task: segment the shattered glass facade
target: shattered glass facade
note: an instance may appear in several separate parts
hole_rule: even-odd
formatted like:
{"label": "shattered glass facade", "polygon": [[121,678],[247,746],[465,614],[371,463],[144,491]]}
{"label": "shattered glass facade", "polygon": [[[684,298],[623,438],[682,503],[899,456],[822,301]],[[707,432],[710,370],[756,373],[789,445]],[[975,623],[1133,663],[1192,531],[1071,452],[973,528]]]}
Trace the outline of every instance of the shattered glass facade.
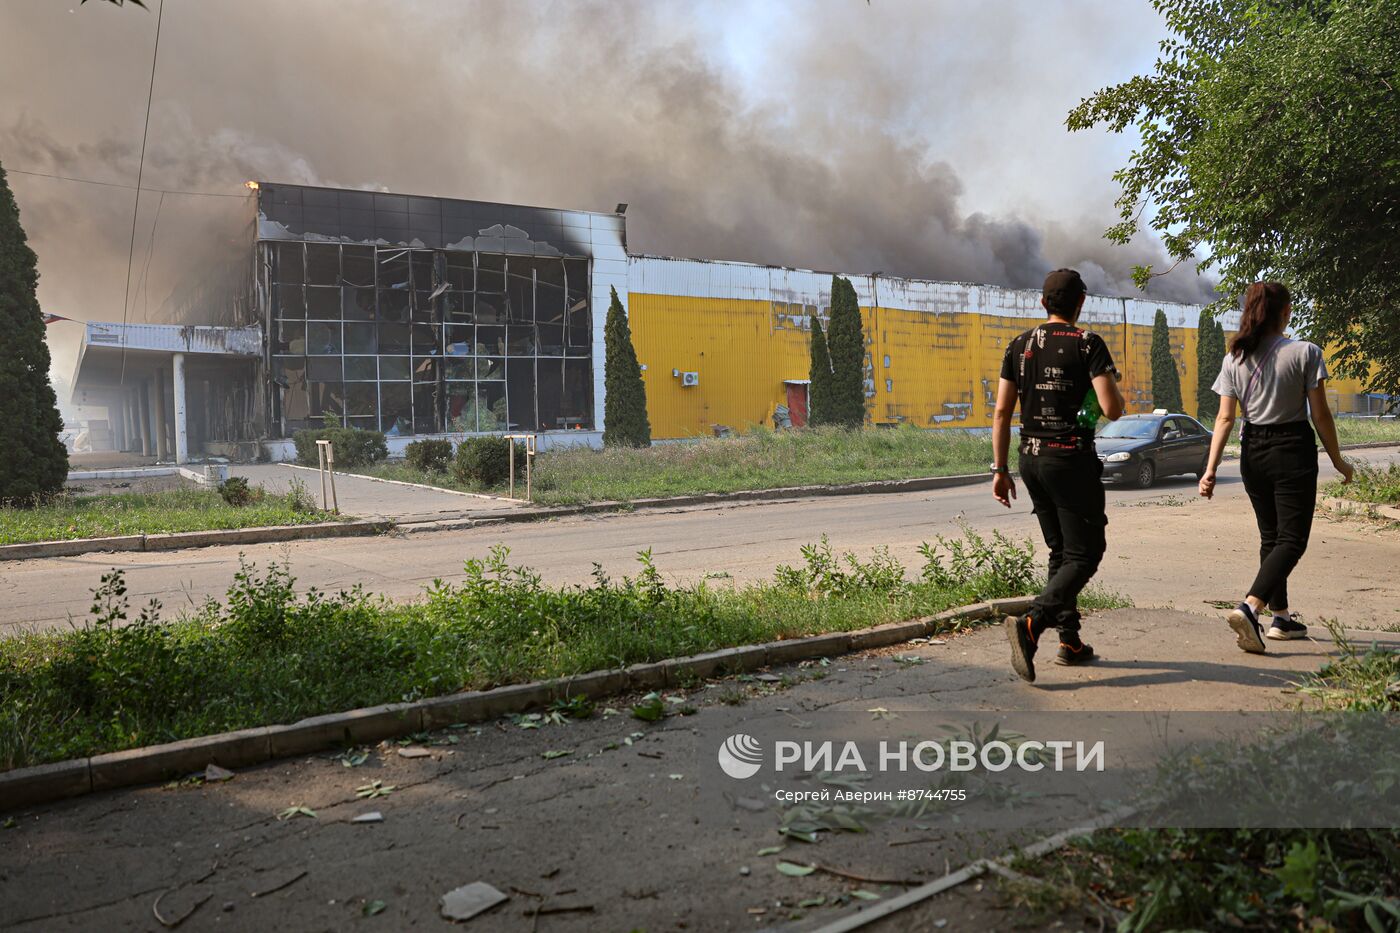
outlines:
{"label": "shattered glass facade", "polygon": [[285,437],[336,415],[352,426],[384,431],[387,436],[511,431],[592,431],[595,417],[593,253],[598,245],[625,255],[622,217],[464,201],[284,185],[263,185],[259,191],[256,288],[266,334],[271,432]]}

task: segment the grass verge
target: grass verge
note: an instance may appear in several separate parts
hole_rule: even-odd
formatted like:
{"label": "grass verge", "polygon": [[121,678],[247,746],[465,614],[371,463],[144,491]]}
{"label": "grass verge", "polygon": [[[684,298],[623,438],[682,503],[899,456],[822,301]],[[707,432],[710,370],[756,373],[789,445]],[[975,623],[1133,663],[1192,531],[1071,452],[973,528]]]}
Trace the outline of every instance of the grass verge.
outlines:
{"label": "grass verge", "polygon": [[[1011,880],[1000,885],[1002,899],[1019,911],[1027,926],[1047,926],[1077,913],[1113,925],[1125,933],[1155,930],[1400,930],[1400,829],[1141,829],[1100,831],[1038,861],[1023,860],[1013,867],[1031,880]],[[1361,652],[1334,622],[1328,625],[1338,649],[1337,656],[1301,686],[1323,709],[1360,713],[1400,711],[1400,652],[1373,647]],[[1270,792],[1253,780],[1237,782],[1230,792],[1252,794]],[[1383,775],[1369,773],[1371,793],[1384,796]]]}
{"label": "grass verge", "polygon": [[1355,472],[1352,483],[1344,485],[1337,481],[1331,482],[1324,487],[1324,493],[1331,496],[1361,502],[1388,505],[1400,505],[1400,465],[1392,463],[1382,467],[1354,462]]}
{"label": "grass verge", "polygon": [[265,494],[259,488],[250,503],[240,506],[228,505],[216,490],[186,489],[153,492],[88,495],[65,493],[32,507],[0,507],[0,544],[7,544],[113,536],[303,524],[337,520],[337,516],[318,510],[304,490],[295,489],[284,495]]}
{"label": "grass verge", "polygon": [[[825,485],[985,472],[991,457],[990,437],[957,430],[929,431],[903,426],[899,429],[854,431],[827,429],[776,432],[760,430],[744,435],[641,448],[588,449],[576,448],[545,451],[538,456],[534,468],[534,500],[543,505],[568,505],[595,502],[810,485]],[[504,494],[504,488],[486,489],[461,483],[449,473],[427,474],[403,462],[377,464],[356,470],[367,475],[469,491]]]}
{"label": "grass verge", "polygon": [[1400,443],[1400,418],[1337,417],[1336,421],[1339,443],[1343,445],[1369,443],[1389,442]]}
{"label": "grass verge", "polygon": [[[416,602],[399,604],[354,591],[297,594],[286,567],[242,568],[223,602],[214,602],[165,623],[155,602],[132,618],[120,571],[102,577],[87,624],[71,632],[30,634],[0,641],[0,770],[379,704],[613,667],[808,634],[849,630],[926,615],[954,606],[1032,591],[1038,582],[1030,545],[969,535],[924,546],[925,566],[913,577],[883,550],[866,560],[833,553],[826,541],[804,548],[801,564],[780,568],[771,582],[743,586],[669,585],[644,551],[638,575],[613,581],[598,567],[590,584],[550,589],[528,568],[510,566],[504,547],[485,560],[469,560],[462,584],[435,583]],[[1121,604],[1100,592],[1087,605]]]}

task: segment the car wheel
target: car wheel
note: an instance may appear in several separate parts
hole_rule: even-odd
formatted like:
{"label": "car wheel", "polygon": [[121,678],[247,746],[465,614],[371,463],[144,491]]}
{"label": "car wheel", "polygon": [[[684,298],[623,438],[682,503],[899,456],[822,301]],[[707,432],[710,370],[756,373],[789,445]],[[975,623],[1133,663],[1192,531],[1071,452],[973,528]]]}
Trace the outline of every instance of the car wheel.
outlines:
{"label": "car wheel", "polygon": [[1199,482],[1203,477],[1206,471],[1209,457],[1207,456],[1203,458],[1200,464],[1194,472],[1195,477]]}
{"label": "car wheel", "polygon": [[1152,461],[1144,460],[1140,465],[1137,471],[1136,478],[1137,487],[1144,489],[1152,487],[1156,478],[1156,473],[1155,466]]}

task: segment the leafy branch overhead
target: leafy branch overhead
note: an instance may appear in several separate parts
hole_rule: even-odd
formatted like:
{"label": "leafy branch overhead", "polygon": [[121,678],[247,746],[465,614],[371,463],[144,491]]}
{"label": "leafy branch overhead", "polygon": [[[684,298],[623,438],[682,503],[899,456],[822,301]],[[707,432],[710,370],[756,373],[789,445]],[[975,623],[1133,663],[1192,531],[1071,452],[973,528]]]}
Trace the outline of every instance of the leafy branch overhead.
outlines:
{"label": "leafy branch overhead", "polygon": [[[1304,335],[1334,350],[1333,369],[1341,375],[1369,378],[1373,390],[1400,393],[1400,330],[1393,323],[1400,297],[1400,113],[1400,0],[1153,0],[1174,35],[1163,42],[1153,71],[1092,94],[1071,111],[1066,122],[1071,131],[1103,126],[1116,133],[1134,129],[1141,141],[1118,173],[1120,222],[1106,232],[1110,240],[1125,244],[1145,225],[1159,235],[1177,264],[1196,259],[1200,268],[1218,270],[1222,297],[1212,310],[1232,308],[1248,282],[1266,278],[1282,280],[1295,292],[1295,323]],[[1139,269],[1139,284],[1157,272]]]}

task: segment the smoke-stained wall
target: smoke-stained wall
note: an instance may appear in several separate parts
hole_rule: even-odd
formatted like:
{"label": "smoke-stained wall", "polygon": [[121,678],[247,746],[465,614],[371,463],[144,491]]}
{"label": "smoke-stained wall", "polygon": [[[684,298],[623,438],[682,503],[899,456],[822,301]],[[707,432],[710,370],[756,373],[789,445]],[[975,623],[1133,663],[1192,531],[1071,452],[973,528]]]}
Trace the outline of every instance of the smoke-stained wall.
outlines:
{"label": "smoke-stained wall", "polygon": [[[756,425],[773,425],[776,408],[789,402],[788,385],[809,378],[810,317],[829,315],[832,274],[738,263],[639,256],[631,259],[628,303],[633,336],[644,371],[653,435],[659,439],[710,435],[717,425],[741,431]],[[869,275],[851,276],[862,310],[866,341],[866,393],[871,422],[878,424],[909,424],[923,428],[989,428],[1003,352],[1013,336],[1045,320],[1039,291]],[[1147,300],[1089,296],[1080,322],[1103,336],[1125,376],[1122,385],[1129,412],[1152,411],[1150,350],[1155,313],[1165,311],[1186,406],[1194,414],[1198,306]],[[1344,382],[1333,387],[1342,394],[1360,391],[1359,386]]]}

